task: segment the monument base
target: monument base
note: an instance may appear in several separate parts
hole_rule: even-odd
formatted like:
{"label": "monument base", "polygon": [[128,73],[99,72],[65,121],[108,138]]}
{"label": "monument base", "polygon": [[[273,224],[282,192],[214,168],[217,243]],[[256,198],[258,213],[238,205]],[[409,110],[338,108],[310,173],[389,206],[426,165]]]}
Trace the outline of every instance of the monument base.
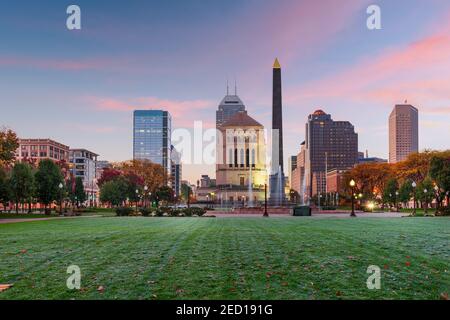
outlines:
{"label": "monument base", "polygon": [[268,204],[270,206],[282,206],[287,205],[288,202],[285,193],[285,177],[283,173],[282,172],[278,172],[269,176],[269,181],[270,191],[269,195]]}

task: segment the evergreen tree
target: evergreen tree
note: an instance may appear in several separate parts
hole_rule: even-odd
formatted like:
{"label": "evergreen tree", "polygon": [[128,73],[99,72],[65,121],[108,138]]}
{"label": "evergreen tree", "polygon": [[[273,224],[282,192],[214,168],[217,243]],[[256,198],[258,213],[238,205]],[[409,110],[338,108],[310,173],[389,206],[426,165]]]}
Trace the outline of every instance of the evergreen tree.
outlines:
{"label": "evergreen tree", "polygon": [[52,202],[60,199],[61,195],[61,190],[58,185],[64,182],[63,176],[59,167],[52,161],[48,159],[44,159],[39,162],[39,166],[35,176],[36,184],[36,191],[37,197],[41,203],[43,203],[47,213],[49,213],[48,207]]}

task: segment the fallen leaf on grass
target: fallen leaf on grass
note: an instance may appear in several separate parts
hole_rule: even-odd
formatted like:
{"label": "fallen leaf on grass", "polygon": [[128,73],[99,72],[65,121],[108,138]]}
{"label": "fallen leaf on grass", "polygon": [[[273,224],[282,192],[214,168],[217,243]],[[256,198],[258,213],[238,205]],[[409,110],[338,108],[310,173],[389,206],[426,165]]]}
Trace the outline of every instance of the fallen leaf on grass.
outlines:
{"label": "fallen leaf on grass", "polygon": [[441,300],[448,300],[448,293],[446,292],[442,292],[440,296]]}
{"label": "fallen leaf on grass", "polygon": [[408,260],[405,264],[406,266],[410,266],[411,264]]}
{"label": "fallen leaf on grass", "polygon": [[178,294],[180,294],[184,293],[184,290],[180,288],[176,290],[177,295]]}
{"label": "fallen leaf on grass", "polygon": [[389,269],[389,267],[386,263],[384,266],[384,269]]}
{"label": "fallen leaf on grass", "polygon": [[12,287],[14,285],[10,284],[0,284],[0,292],[4,291]]}
{"label": "fallen leaf on grass", "polygon": [[97,291],[99,291],[101,293],[105,292],[104,291],[104,287],[103,286],[99,286],[97,289]]}
{"label": "fallen leaf on grass", "polygon": [[288,282],[282,282],[281,285],[284,286],[288,286]]}
{"label": "fallen leaf on grass", "polygon": [[341,291],[337,291],[336,294],[336,296],[342,296],[342,292]]}
{"label": "fallen leaf on grass", "polygon": [[23,254],[27,253],[27,249],[23,249],[19,252],[22,254]]}

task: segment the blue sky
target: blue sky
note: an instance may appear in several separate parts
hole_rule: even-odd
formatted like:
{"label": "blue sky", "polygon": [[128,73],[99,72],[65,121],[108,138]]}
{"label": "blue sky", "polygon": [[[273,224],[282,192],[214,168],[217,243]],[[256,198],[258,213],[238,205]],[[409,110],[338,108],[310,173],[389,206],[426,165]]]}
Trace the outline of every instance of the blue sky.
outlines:
{"label": "blue sky", "polygon": [[[173,127],[191,128],[194,120],[203,120],[206,126],[213,126],[217,106],[225,93],[227,77],[231,82],[237,79],[239,93],[250,115],[269,128],[271,116],[271,66],[275,57],[279,57],[283,70],[283,83],[286,157],[296,153],[304,137],[304,124],[308,114],[319,108],[331,113],[334,120],[351,120],[359,134],[359,148],[374,156],[388,157],[387,119],[392,107],[406,99],[420,109],[419,148],[445,149],[449,147],[450,119],[450,2],[443,0],[390,1],[340,0],[307,1],[291,0],[173,1],[3,1],[0,16],[0,124],[13,128],[23,137],[49,137],[73,147],[84,147],[100,154],[103,160],[124,160],[132,157],[132,108],[166,108],[173,113]],[[71,4],[79,5],[82,12],[82,29],[77,31],[66,30],[66,7]],[[366,26],[366,8],[371,3],[381,7],[382,29],[369,31]],[[184,169],[184,177],[194,182],[202,172],[214,175],[214,166],[191,166]]]}

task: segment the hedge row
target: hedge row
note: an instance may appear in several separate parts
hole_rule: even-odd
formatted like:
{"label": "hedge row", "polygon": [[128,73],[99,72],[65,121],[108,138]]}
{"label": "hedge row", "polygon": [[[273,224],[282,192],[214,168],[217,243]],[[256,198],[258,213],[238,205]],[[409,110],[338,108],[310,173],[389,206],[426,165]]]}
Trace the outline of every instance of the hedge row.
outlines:
{"label": "hedge row", "polygon": [[188,208],[176,209],[167,207],[155,208],[139,208],[137,213],[134,208],[130,207],[120,207],[115,210],[118,217],[119,216],[144,216],[146,217],[151,216],[164,217],[162,216],[180,217],[203,216],[207,211],[203,208],[194,207]]}

